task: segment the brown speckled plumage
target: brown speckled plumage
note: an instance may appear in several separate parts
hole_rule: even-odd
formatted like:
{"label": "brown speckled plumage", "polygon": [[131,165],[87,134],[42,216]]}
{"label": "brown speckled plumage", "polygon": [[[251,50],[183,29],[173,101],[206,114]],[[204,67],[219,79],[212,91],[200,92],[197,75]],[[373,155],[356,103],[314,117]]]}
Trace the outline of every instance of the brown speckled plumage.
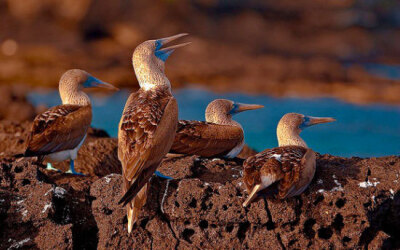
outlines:
{"label": "brown speckled plumage", "polygon": [[[118,156],[122,164],[123,170],[124,190],[125,194],[121,201],[129,206],[139,208],[144,204],[147,191],[147,184],[150,178],[171,146],[175,135],[177,120],[177,105],[176,101],[169,91],[169,89],[161,89],[146,91],[141,89],[130,96],[125,107],[120,123]],[[139,196],[131,203],[132,199],[139,193]],[[136,209],[134,213],[138,213],[141,209]],[[137,219],[137,215],[133,218]]]}
{"label": "brown speckled plumage", "polygon": [[277,182],[278,191],[277,198],[282,199],[301,194],[307,187],[311,181],[314,175],[316,167],[316,156],[314,151],[308,148],[304,140],[300,138],[299,134],[302,128],[316,124],[335,121],[333,118],[308,117],[301,114],[290,113],[283,116],[278,125],[277,132],[279,147],[266,150],[248,158],[243,164],[244,170],[244,174],[243,179],[248,192],[249,196],[243,204],[245,207],[257,197],[257,193]]}
{"label": "brown speckled plumage", "polygon": [[235,147],[243,141],[244,137],[243,131],[241,127],[229,125],[221,125],[212,123],[197,121],[191,121],[181,120],[178,124],[177,136],[175,137],[173,145],[170,151],[171,153],[188,154],[193,154],[205,157],[209,157],[224,156],[228,153]]}
{"label": "brown speckled plumage", "polygon": [[[247,190],[251,190],[256,183],[260,183],[261,179],[260,175],[273,175],[277,177],[275,181],[279,181],[278,188],[278,198],[282,199],[289,195],[290,188],[298,183],[300,178],[300,174],[303,170],[305,166],[302,160],[307,150],[306,148],[299,146],[285,146],[266,150],[260,153],[250,157],[243,163],[244,171],[244,180]],[[280,155],[280,160],[276,159],[273,155]],[[252,179],[254,175],[256,178]]]}
{"label": "brown speckled plumage", "polygon": [[[145,161],[149,158],[151,151],[148,149],[152,149],[156,146],[154,140],[157,128],[160,123],[168,104],[176,106],[176,102],[172,95],[169,92],[160,90],[156,91],[146,91],[140,90],[131,95],[128,100],[121,119],[119,132],[120,144],[119,154],[120,160],[128,165],[141,166],[145,163],[140,161]],[[130,181],[135,177],[137,172],[140,172],[140,169],[130,167],[123,169],[125,178]],[[148,164],[155,159],[149,159]]]}
{"label": "brown speckled plumage", "polygon": [[172,153],[197,155],[205,157],[226,157],[233,158],[240,152],[244,144],[244,133],[240,124],[232,119],[232,114],[247,110],[256,109],[264,107],[260,105],[240,104],[236,104],[232,101],[224,99],[217,99],[211,102],[210,102],[205,111],[206,122],[198,121],[191,121],[183,120],[179,121],[177,134],[170,152]]}
{"label": "brown speckled plumage", "polygon": [[59,83],[59,91],[63,105],[55,106],[40,114],[34,120],[30,135],[27,141],[27,148],[24,156],[41,156],[72,149],[78,146],[85,136],[91,122],[92,116],[90,101],[89,97],[82,91],[82,84],[91,76],[87,72],[79,69],[72,69],[65,72],[61,77]]}
{"label": "brown speckled plumage", "polygon": [[27,148],[24,156],[34,156],[45,155],[56,152],[73,149],[80,143],[85,136],[91,122],[92,116],[91,106],[69,105],[60,105],[51,108],[36,117],[33,123],[31,133],[27,141]]}
{"label": "brown speckled plumage", "polygon": [[155,40],[146,41],[135,48],[132,58],[135,73],[141,88],[135,93],[131,94],[127,101],[119,124],[118,141],[118,157],[121,162],[123,170],[124,194],[119,203],[126,205],[128,222],[128,232],[130,233],[138,218],[141,209],[146,202],[149,185],[149,180],[161,162],[162,159],[170,149],[175,136],[178,120],[178,107],[175,98],[172,96],[170,83],[164,72],[164,62],[166,58],[155,54],[170,53],[180,45],[168,48],[161,48],[162,45],[171,41],[184,35],[180,34],[172,37]]}
{"label": "brown speckled plumage", "polygon": [[70,161],[70,169],[68,173],[81,175],[81,173],[77,173],[74,168],[74,160],[78,157],[78,152],[86,137],[86,134],[91,123],[92,117],[91,103],[88,95],[83,92],[83,88],[98,87],[117,90],[113,85],[104,82],[92,76],[85,71],[78,69],[72,69],[65,72],[61,77],[59,83],[59,92],[63,104],[58,106],[53,107],[37,116],[34,120],[31,131],[27,141],[27,147],[23,156],[27,157],[38,156],[39,161],[47,159],[47,169],[55,170],[51,165],[53,162]]}

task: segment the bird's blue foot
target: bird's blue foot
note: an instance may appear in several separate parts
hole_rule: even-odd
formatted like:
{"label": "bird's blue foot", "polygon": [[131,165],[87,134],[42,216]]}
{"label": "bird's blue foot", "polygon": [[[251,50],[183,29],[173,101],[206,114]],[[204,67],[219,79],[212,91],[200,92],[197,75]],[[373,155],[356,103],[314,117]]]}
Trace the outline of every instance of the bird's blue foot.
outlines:
{"label": "bird's blue foot", "polygon": [[74,175],[85,176],[84,174],[76,172],[74,168],[74,160],[70,160],[70,168],[66,173],[72,174]]}
{"label": "bird's blue foot", "polygon": [[46,170],[50,170],[54,171],[61,172],[60,170],[53,167],[51,163],[48,162],[46,168]]}
{"label": "bird's blue foot", "polygon": [[170,180],[174,178],[167,176],[166,176],[159,172],[160,171],[155,171],[155,173],[154,174],[159,177],[165,179]]}

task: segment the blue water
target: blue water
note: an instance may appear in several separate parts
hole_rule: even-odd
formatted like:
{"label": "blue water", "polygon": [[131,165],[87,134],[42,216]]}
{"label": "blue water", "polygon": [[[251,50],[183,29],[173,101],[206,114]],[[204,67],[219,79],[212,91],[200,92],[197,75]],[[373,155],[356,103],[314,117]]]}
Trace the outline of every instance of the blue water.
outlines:
{"label": "blue water", "polygon": [[[244,129],[247,144],[259,151],[277,146],[276,131],[276,126],[279,120],[285,113],[296,112],[313,116],[329,116],[338,119],[333,123],[318,125],[308,128],[302,132],[301,136],[311,148],[318,152],[342,156],[353,156],[368,157],[400,154],[400,106],[393,106],[376,104],[368,105],[360,105],[350,104],[336,99],[328,98],[305,99],[299,98],[275,98],[263,95],[250,95],[239,93],[232,93],[218,94],[204,90],[190,88],[173,91],[179,105],[179,119],[204,120],[204,111],[208,103],[217,98],[225,98],[244,103],[253,103],[265,105],[264,109],[245,112],[236,115],[234,119],[241,123]],[[126,89],[109,96],[90,95],[93,107],[93,126],[104,129],[113,137],[117,136],[118,125],[124,105],[130,93]],[[44,104],[50,107],[61,103],[58,92],[53,91],[49,92],[40,92],[32,93],[28,98],[36,105]]]}

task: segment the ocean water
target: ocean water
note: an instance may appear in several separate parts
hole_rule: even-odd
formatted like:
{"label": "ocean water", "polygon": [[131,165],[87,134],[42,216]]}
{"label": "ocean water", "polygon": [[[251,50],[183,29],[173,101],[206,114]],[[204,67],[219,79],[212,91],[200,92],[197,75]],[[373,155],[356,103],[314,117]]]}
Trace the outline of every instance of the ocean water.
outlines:
{"label": "ocean water", "polygon": [[[235,120],[243,125],[246,143],[258,151],[277,146],[276,131],[276,126],[280,118],[286,113],[295,112],[313,116],[324,116],[337,118],[336,122],[309,127],[301,133],[302,138],[307,142],[308,146],[318,152],[348,157],[354,156],[365,157],[392,155],[400,155],[400,106],[393,106],[380,104],[360,105],[352,104],[331,98],[315,98],[311,99],[297,98],[275,98],[264,95],[251,95],[239,93],[215,93],[202,89],[189,88],[173,91],[178,102],[180,119],[197,120],[204,120],[204,112],[208,103],[217,98],[224,98],[243,103],[263,104],[265,108],[258,110],[243,112],[234,116]],[[108,96],[90,94],[93,108],[93,117],[92,126],[104,129],[113,137],[117,137],[118,124],[126,101],[130,93],[128,90],[123,90]],[[50,106],[59,105],[61,101],[57,91],[51,91],[45,92],[41,91],[32,93],[28,97],[33,104]]]}

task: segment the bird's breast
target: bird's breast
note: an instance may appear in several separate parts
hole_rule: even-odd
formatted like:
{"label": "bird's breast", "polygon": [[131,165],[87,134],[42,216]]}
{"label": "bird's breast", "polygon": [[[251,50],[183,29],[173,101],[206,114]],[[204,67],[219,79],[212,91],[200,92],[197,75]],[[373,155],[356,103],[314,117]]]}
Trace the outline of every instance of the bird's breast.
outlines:
{"label": "bird's breast", "polygon": [[47,155],[45,158],[50,161],[55,162],[59,162],[70,159],[75,160],[77,157],[78,152],[84,141],[85,141],[86,135],[84,137],[77,147],[73,148],[73,149],[61,151]]}

